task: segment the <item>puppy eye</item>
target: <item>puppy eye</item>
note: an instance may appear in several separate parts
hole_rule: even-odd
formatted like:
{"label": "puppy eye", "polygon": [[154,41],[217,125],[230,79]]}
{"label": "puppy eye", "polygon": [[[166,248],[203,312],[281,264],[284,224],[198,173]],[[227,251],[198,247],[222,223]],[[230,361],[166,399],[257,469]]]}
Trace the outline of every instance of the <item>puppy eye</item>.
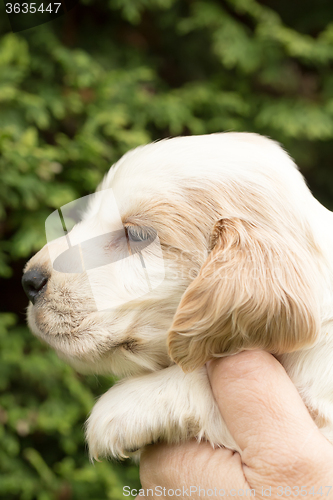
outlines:
{"label": "puppy eye", "polygon": [[126,229],[127,236],[130,242],[138,243],[152,241],[150,240],[154,239],[152,233],[151,235],[151,231],[149,231],[145,228],[134,226],[128,226],[124,229]]}

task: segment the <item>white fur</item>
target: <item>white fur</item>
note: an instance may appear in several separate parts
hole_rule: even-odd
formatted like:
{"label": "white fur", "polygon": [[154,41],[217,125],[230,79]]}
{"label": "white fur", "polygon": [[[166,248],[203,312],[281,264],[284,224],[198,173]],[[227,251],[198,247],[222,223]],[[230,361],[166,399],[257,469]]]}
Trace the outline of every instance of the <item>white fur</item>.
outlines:
{"label": "white fur", "polygon": [[[41,265],[50,275],[46,291],[36,305],[29,307],[28,321],[33,332],[53,347],[65,359],[79,370],[113,374],[124,378],[101,397],[93,409],[87,424],[87,439],[92,456],[126,457],[131,452],[159,439],[176,442],[195,436],[217,444],[238,449],[218,413],[204,367],[187,374],[171,361],[167,348],[167,334],[183,293],[197,275],[209,252],[209,239],[215,222],[222,218],[239,217],[261,228],[271,228],[272,232],[311,248],[314,292],[320,313],[320,330],[312,344],[295,352],[280,354],[279,358],[301,394],[317,424],[333,444],[333,247],[332,214],[313,198],[301,175],[288,155],[274,142],[254,134],[228,133],[170,139],[138,148],[128,153],[113,167],[105,178],[100,189],[112,188],[123,223],[134,220],[155,228],[163,248],[166,278],[158,288],[144,296],[108,311],[96,312],[86,275],[66,275],[52,270],[45,247],[28,263],[27,270]],[[130,296],[141,283],[133,279],[138,263],[129,265],[124,258],[117,266],[102,270],[96,279],[101,292],[116,304],[120,293]],[[97,226],[106,233],[117,229],[117,214],[109,213],[107,197],[91,207],[84,222],[76,229],[79,241],[91,234]],[[122,282],[127,283],[129,289],[119,289]],[[115,245],[104,251],[120,251]],[[149,263],[153,266],[155,257],[152,253]],[[133,342],[133,349],[126,341]]]}

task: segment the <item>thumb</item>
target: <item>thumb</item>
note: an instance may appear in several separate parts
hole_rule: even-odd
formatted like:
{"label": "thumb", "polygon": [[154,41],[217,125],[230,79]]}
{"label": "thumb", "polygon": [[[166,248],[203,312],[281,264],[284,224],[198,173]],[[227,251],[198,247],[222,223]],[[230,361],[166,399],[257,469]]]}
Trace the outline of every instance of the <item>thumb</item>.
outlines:
{"label": "thumb", "polygon": [[330,447],[311,418],[298,392],[280,363],[271,355],[265,352],[253,351],[247,351],[236,355],[208,362],[207,368],[214,395],[227,426],[241,450],[241,455],[243,466],[260,472],[265,476],[269,476],[272,470],[280,470],[286,467],[292,468],[301,461],[312,463],[318,447],[325,446]]}

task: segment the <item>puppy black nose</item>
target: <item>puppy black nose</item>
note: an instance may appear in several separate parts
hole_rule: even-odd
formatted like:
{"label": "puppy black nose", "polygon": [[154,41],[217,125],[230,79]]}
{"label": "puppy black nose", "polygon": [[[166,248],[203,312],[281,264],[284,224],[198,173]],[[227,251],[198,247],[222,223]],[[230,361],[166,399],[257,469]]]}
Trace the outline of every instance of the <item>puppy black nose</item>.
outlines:
{"label": "puppy black nose", "polygon": [[35,304],[37,298],[45,288],[48,280],[48,276],[39,269],[33,269],[28,271],[23,275],[22,280],[22,285],[25,292],[29,300],[34,304]]}

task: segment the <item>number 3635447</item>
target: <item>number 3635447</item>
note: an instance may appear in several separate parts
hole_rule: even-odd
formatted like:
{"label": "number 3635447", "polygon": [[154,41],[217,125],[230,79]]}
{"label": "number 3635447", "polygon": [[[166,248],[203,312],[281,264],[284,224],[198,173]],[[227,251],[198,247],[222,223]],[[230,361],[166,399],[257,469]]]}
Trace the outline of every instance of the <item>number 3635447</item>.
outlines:
{"label": "number 3635447", "polygon": [[22,3],[24,4],[16,3],[6,3],[6,14],[33,13],[54,13],[56,14],[61,6],[61,3],[53,3],[45,4],[45,9],[42,2],[38,7],[36,3]]}

